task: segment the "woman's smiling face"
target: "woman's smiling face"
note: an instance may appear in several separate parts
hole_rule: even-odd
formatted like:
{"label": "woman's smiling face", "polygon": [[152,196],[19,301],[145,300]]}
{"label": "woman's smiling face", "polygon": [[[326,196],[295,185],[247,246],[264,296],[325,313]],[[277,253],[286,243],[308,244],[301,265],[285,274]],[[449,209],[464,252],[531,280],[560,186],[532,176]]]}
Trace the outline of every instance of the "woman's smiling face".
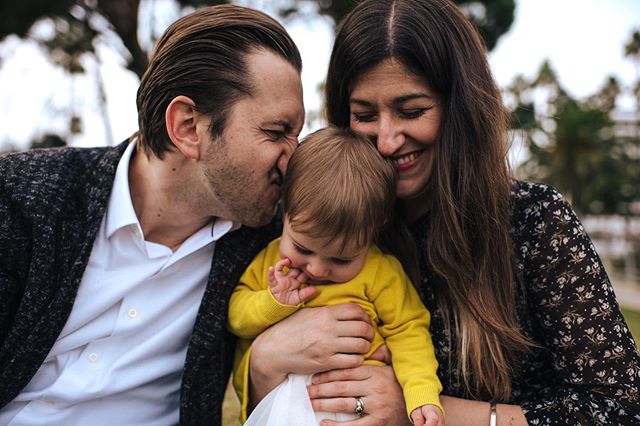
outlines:
{"label": "woman's smiling face", "polygon": [[397,174],[396,194],[398,198],[409,201],[422,195],[431,176],[435,159],[435,149],[441,117],[441,108],[435,95],[423,79],[413,73],[398,61],[391,59],[380,63],[356,80],[350,95],[350,127],[367,135],[375,142],[378,150],[382,155],[391,159]]}

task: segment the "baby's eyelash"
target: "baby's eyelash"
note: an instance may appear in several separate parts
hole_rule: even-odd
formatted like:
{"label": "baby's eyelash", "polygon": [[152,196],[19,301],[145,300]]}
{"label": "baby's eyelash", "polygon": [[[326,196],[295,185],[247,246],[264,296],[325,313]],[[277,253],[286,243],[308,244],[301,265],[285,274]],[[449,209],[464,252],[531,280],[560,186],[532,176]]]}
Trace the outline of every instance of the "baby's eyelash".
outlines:
{"label": "baby's eyelash", "polygon": [[297,251],[301,254],[305,255],[309,255],[313,253],[313,252],[309,250],[296,245],[294,246],[296,250]]}

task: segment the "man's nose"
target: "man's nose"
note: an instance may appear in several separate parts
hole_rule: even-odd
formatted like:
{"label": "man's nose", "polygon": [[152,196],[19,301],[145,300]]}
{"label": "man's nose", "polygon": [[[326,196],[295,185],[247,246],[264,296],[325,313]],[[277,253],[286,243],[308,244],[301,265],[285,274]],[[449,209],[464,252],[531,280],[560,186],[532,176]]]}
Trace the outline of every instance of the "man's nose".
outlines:
{"label": "man's nose", "polygon": [[283,146],[284,146],[283,151],[278,160],[278,165],[277,163],[278,168],[283,175],[286,171],[288,163],[295,149],[298,145],[298,137],[293,137],[286,142]]}

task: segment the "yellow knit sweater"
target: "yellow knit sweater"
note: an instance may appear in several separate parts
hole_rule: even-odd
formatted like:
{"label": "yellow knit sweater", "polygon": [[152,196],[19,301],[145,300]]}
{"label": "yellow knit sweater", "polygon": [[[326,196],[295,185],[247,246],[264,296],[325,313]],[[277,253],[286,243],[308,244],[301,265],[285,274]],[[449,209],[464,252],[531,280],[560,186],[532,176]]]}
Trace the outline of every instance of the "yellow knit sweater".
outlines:
{"label": "yellow knit sweater", "polygon": [[392,367],[403,390],[408,416],[416,408],[426,404],[437,405],[442,410],[439,400],[439,394],[442,388],[436,373],[437,363],[429,331],[430,315],[422,303],[415,289],[396,258],[382,253],[375,245],[369,249],[364,267],[357,276],[348,282],[317,285],[317,295],[306,303],[295,306],[279,304],[268,289],[267,276],[268,267],[276,264],[280,259],[278,247],[280,242],[279,237],[258,254],[241,277],[241,281],[235,288],[230,300],[228,326],[230,331],[240,337],[236,353],[234,384],[242,405],[242,422],[246,419],[249,389],[248,384],[250,349],[251,341],[268,327],[290,315],[302,307],[315,307],[348,303],[357,303],[367,312],[377,329],[366,359],[385,342],[392,354]]}

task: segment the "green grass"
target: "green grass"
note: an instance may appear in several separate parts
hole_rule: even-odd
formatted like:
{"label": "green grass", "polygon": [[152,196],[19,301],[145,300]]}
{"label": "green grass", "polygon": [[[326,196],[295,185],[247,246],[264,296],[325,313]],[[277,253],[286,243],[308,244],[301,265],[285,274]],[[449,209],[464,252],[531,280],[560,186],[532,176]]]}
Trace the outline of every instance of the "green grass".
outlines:
{"label": "green grass", "polygon": [[624,317],[632,334],[637,345],[640,341],[640,312],[622,308],[621,310]]}
{"label": "green grass", "polygon": [[232,387],[230,381],[225,394],[225,398],[223,404],[223,415],[222,426],[237,426],[240,424],[239,420],[240,404],[235,392]]}

